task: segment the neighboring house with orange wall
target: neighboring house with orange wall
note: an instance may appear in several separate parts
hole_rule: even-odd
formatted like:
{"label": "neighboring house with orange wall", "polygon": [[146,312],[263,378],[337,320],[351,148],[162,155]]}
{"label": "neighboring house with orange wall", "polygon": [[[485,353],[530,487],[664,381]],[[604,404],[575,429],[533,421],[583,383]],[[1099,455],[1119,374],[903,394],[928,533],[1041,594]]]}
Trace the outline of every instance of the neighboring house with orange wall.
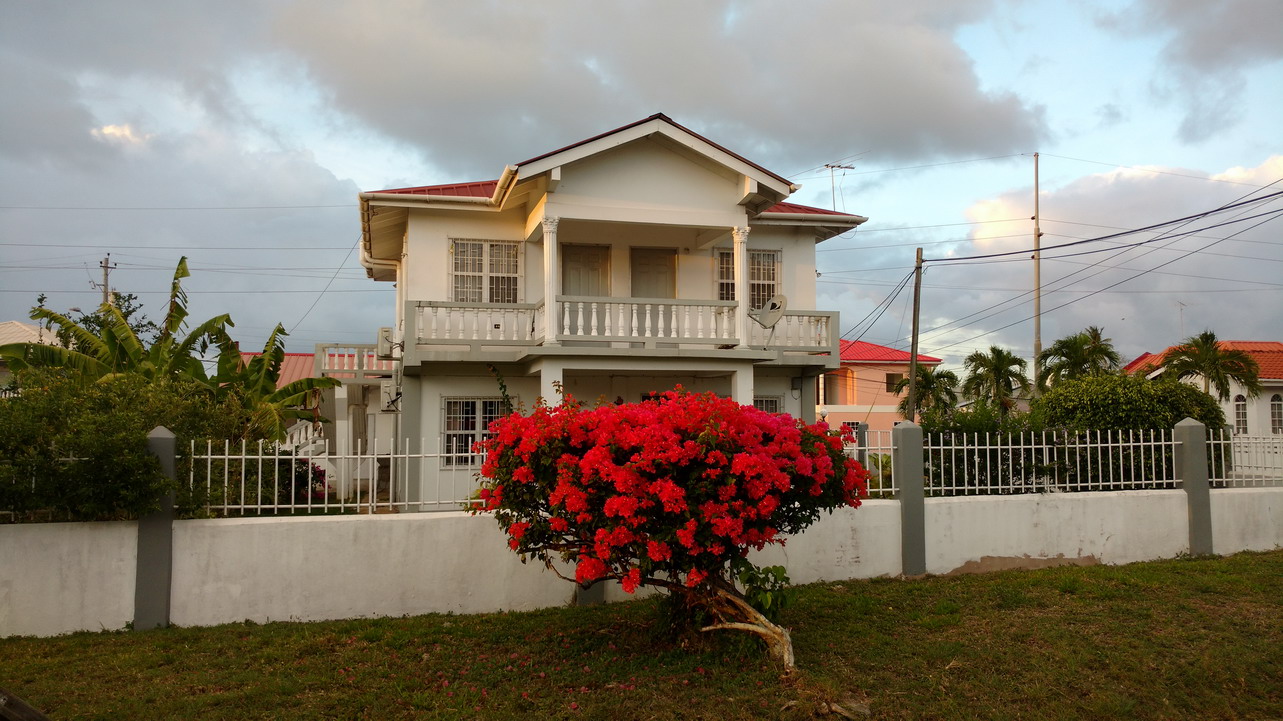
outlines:
{"label": "neighboring house with orange wall", "polygon": [[[862,341],[840,340],[840,368],[822,375],[817,397],[831,427],[837,427],[844,423],[868,422],[870,430],[890,430],[894,424],[902,419],[897,408],[903,397],[903,393],[894,393],[895,384],[908,375],[912,356],[907,352]],[[919,364],[933,367],[943,363],[941,359],[918,354]]]}
{"label": "neighboring house with orange wall", "polygon": [[[1237,382],[1231,382],[1230,397],[1220,403],[1228,423],[1236,435],[1260,435],[1283,434],[1283,341],[1220,341],[1221,349],[1244,351],[1256,361],[1259,367],[1259,379],[1263,388],[1259,395],[1251,398]],[[1123,367],[1124,373],[1139,374],[1152,379],[1163,373],[1165,355],[1173,350],[1174,345],[1157,354],[1144,353]],[[1202,388],[1202,379],[1200,375],[1185,380]]]}

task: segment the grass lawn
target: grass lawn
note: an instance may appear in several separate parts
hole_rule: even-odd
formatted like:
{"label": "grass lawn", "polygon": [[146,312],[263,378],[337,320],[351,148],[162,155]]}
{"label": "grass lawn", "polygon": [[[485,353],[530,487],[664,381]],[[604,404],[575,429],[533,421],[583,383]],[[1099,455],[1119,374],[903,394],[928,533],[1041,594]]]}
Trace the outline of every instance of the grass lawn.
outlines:
{"label": "grass lawn", "polygon": [[825,583],[802,587],[781,620],[792,629],[800,674],[785,679],[748,638],[724,634],[689,648],[661,633],[656,601],[516,613],[169,629],[136,633],[84,633],[49,639],[0,639],[0,685],[56,719],[351,719],[448,718],[720,719],[811,718],[831,700],[861,718],[1018,719],[1252,719],[1283,718],[1283,551],[1106,567],[1077,567],[940,578]]}

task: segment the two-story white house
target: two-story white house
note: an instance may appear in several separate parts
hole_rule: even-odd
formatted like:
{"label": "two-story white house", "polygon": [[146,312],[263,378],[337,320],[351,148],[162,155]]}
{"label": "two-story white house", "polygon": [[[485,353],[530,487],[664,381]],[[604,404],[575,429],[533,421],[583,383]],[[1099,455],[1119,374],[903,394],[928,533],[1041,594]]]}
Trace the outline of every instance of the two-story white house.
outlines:
{"label": "two-story white house", "polygon": [[[396,325],[388,339],[398,360],[399,436],[442,452],[438,471],[472,471],[479,462],[468,450],[500,412],[500,390],[491,366],[501,374],[513,399],[528,408],[540,397],[556,403],[560,389],[586,402],[636,401],[678,385],[814,420],[816,376],[838,367],[838,313],[816,309],[816,244],[866,222],[865,217],[783,202],[799,186],[659,114],[505,168],[495,180],[361,193],[361,259],[371,279],[397,283]],[[788,306],[776,323],[756,310],[782,295]]]}

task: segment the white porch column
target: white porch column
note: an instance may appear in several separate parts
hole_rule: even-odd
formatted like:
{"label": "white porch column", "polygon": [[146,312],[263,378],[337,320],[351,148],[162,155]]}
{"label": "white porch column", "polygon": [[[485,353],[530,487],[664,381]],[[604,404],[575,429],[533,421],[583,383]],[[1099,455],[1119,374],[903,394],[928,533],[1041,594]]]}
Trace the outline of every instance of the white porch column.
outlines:
{"label": "white porch column", "polygon": [[559,258],[557,238],[558,217],[546,217],[542,220],[543,230],[544,294],[544,346],[558,346],[557,329],[560,325],[559,310],[555,300],[560,286],[559,269]]}
{"label": "white porch column", "polygon": [[[747,240],[750,227],[744,226],[733,228],[733,253],[735,297],[737,302],[735,313],[735,332],[741,347],[746,346],[747,342],[749,297],[747,275],[748,268],[747,255]],[[750,396],[748,403],[753,402]]]}
{"label": "white porch column", "polygon": [[732,388],[731,397],[734,402],[744,405],[752,405],[754,400],[754,387],[755,371],[751,365],[732,372],[731,384]]}
{"label": "white porch column", "polygon": [[539,369],[540,377],[540,395],[549,406],[558,404],[561,400],[561,396],[556,388],[563,383],[564,370],[561,363],[546,359],[540,365]]}

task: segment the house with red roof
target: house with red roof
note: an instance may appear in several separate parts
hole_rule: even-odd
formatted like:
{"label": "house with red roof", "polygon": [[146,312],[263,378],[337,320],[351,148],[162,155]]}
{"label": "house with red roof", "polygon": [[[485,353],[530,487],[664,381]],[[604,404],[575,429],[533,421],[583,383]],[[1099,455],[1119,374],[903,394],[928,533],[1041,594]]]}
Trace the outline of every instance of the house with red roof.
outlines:
{"label": "house with red roof", "polygon": [[[1219,342],[1220,348],[1244,351],[1256,361],[1259,367],[1259,379],[1263,387],[1262,392],[1253,398],[1238,383],[1231,381],[1230,398],[1221,402],[1227,420],[1237,435],[1283,435],[1283,341],[1230,341]],[[1123,372],[1153,378],[1159,376],[1165,370],[1164,359],[1176,346],[1172,346],[1157,354],[1146,352],[1124,366]],[[1186,381],[1202,387],[1202,379],[1194,376]]]}
{"label": "house with red roof", "polygon": [[442,448],[441,469],[473,472],[480,461],[469,450],[500,411],[500,390],[492,368],[501,375],[511,396],[528,408],[540,397],[555,400],[562,391],[582,400],[635,401],[678,385],[694,391],[711,391],[776,411],[814,419],[816,377],[838,367],[838,313],[816,308],[816,245],[865,222],[868,218],[787,202],[798,185],[659,114],[505,167],[494,180],[380,190],[360,194],[361,260],[373,280],[397,285],[395,325],[386,344],[398,361],[399,437],[428,439]]}
{"label": "house with red roof", "polygon": [[[895,392],[895,386],[909,374],[912,356],[908,352],[862,341],[840,340],[840,367],[824,373],[818,393],[819,402],[830,426],[835,427],[844,424],[867,423],[870,430],[890,430],[897,421],[904,420],[897,408],[905,394]],[[918,362],[924,366],[935,367],[942,363],[941,359],[919,354]]]}

